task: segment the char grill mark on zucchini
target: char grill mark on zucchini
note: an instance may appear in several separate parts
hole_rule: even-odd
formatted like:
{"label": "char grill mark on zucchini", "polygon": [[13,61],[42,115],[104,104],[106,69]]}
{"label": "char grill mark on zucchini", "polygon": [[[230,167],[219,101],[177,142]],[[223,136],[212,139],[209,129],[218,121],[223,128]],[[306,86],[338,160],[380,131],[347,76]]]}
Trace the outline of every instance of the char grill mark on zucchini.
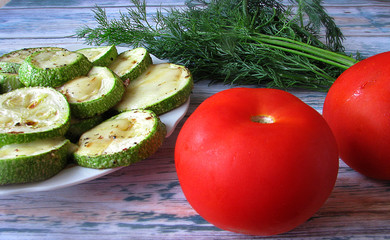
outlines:
{"label": "char grill mark on zucchini", "polygon": [[43,87],[30,87],[28,88],[22,88],[0,95],[0,146],[15,143],[22,143],[44,138],[61,136],[65,134],[69,126],[70,109],[66,98],[60,93],[54,89]]}
{"label": "char grill mark on zucchini", "polygon": [[27,86],[40,86],[57,87],[62,85],[68,81],[77,77],[87,75],[92,67],[92,63],[81,53],[66,51],[43,51],[41,52],[36,52],[26,58],[19,68],[19,76],[22,83]]}
{"label": "char grill mark on zucchini", "polygon": [[123,83],[117,75],[107,67],[94,66],[88,74],[88,75],[76,78],[66,83],[57,89],[58,90],[65,95],[70,105],[71,111],[74,117],[81,118],[89,118],[105,112],[118,103],[122,97],[125,91]]}
{"label": "char grill mark on zucchini", "polygon": [[[103,53],[103,48],[84,49],[88,54],[89,59],[85,56],[82,49],[77,52],[71,52],[61,48],[23,49],[23,53],[17,53],[17,68],[19,73],[2,73],[0,56],[0,90],[7,93],[0,96],[0,185],[33,182],[47,179],[61,171],[68,162],[67,155],[72,154],[73,159],[81,166],[95,168],[108,168],[125,166],[151,156],[161,145],[166,135],[166,127],[152,110],[160,111],[168,111],[180,105],[174,103],[174,98],[179,102],[189,97],[192,86],[192,78],[189,72],[186,77],[189,81],[189,88],[178,92],[185,92],[171,99],[171,104],[164,103],[162,108],[156,107],[151,110],[139,109],[123,112],[102,123],[107,116],[102,115],[120,101],[125,91],[125,85],[121,78],[112,70],[107,67],[96,66],[103,57],[110,63],[117,57],[116,47],[110,47],[111,56],[108,61]],[[127,83],[141,74],[152,64],[152,60],[148,52],[143,47],[124,52],[120,61],[113,65]],[[75,121],[70,129],[70,111]],[[80,147],[73,144],[66,138],[72,139],[72,143],[79,140]],[[159,87],[166,85],[167,81],[158,83]],[[76,79],[80,84],[72,85]],[[95,55],[91,52],[101,52]],[[23,82],[19,81],[19,74]],[[11,76],[13,81],[8,81]],[[57,141],[62,141],[59,146]],[[93,68],[91,61],[95,64]],[[75,72],[76,68],[80,70]]]}
{"label": "char grill mark on zucchini", "polygon": [[32,54],[39,51],[60,51],[58,50],[66,51],[66,49],[57,47],[39,47],[37,48],[26,48],[10,52],[10,53],[5,54],[0,57],[0,72],[17,73],[20,66],[27,57]]}
{"label": "char grill mark on zucchini", "polygon": [[146,71],[126,87],[126,91],[123,98],[115,107],[117,111],[121,112],[134,109],[148,109],[154,111],[158,116],[177,107],[184,103],[190,95],[193,87],[193,81],[192,76],[189,70],[183,66],[170,63],[164,63],[162,64],[158,64],[150,65]]}
{"label": "char grill mark on zucchini", "polygon": [[144,72],[148,67],[148,66],[152,64],[152,60],[150,55],[148,51],[144,48],[139,47],[141,48],[137,48],[123,52],[119,54],[115,61],[110,64],[109,67],[112,70],[124,81],[130,82],[136,78]]}
{"label": "char grill mark on zucchini", "polygon": [[45,180],[55,175],[59,172],[64,169],[67,163],[67,159],[69,143],[69,140],[61,137],[55,138],[40,139],[29,143],[13,144],[0,147],[0,185],[35,182]]}
{"label": "char grill mark on zucchini", "polygon": [[117,115],[107,120],[83,134],[80,138],[78,150],[74,154],[74,159],[81,166],[93,168],[111,168],[115,167],[126,166],[151,156],[161,145],[166,134],[166,127],[152,111],[144,110],[137,110],[133,111],[128,111]]}

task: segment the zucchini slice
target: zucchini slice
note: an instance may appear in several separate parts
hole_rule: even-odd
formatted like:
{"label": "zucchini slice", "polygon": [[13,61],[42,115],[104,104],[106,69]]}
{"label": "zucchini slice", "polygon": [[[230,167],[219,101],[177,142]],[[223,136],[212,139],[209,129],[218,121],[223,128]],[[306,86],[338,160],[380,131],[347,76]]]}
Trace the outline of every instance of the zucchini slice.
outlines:
{"label": "zucchini slice", "polygon": [[77,52],[81,53],[87,57],[90,62],[95,66],[107,66],[110,64],[117,58],[118,54],[116,47],[114,45],[110,46],[98,47],[80,49],[75,52]]}
{"label": "zucchini slice", "polygon": [[0,185],[35,182],[47,179],[55,175],[63,169],[64,169],[67,163],[67,156],[68,154],[69,140],[62,137],[56,138],[41,139],[29,143],[11,144],[0,147]]}
{"label": "zucchini slice", "polygon": [[0,93],[4,93],[20,88],[25,87],[20,81],[17,73],[0,73]]}
{"label": "zucchini slice", "polygon": [[65,95],[70,105],[72,116],[79,118],[88,118],[103,113],[118,103],[121,99],[125,91],[123,83],[119,77],[108,68],[106,67],[94,66],[88,74],[89,75],[76,78],[56,89]]}
{"label": "zucchini slice", "polygon": [[18,73],[18,70],[20,66],[26,58],[30,55],[35,52],[41,51],[62,50],[66,51],[65,50],[67,49],[56,47],[40,47],[36,48],[26,48],[10,52],[10,53],[5,54],[0,57],[0,72]]}
{"label": "zucchini slice", "polygon": [[152,64],[152,60],[150,54],[145,48],[140,47],[134,49],[123,52],[120,54],[118,56],[108,67],[116,73],[123,81],[130,82],[136,78],[144,72],[148,67],[148,66]]}
{"label": "zucchini slice", "polygon": [[143,74],[133,81],[126,87],[126,91],[121,101],[113,108],[120,112],[136,109],[148,109],[154,111],[158,116],[173,109],[183,104],[187,100],[191,93],[193,86],[193,81],[192,76],[189,70],[183,66],[170,63],[164,63],[160,64],[152,64]]}
{"label": "zucchini slice", "polygon": [[134,110],[121,113],[103,122],[97,126],[86,132],[80,137],[78,150],[74,154],[74,160],[81,166],[100,169],[105,168],[111,168],[123,166],[127,166],[150,156],[161,146],[166,134],[166,127],[152,111],[144,110]]}
{"label": "zucchini slice", "polygon": [[19,72],[20,81],[26,86],[40,86],[57,87],[62,85],[68,81],[77,77],[87,75],[92,67],[92,64],[83,54],[69,51],[42,51],[40,52],[36,52],[27,57],[20,67]]}
{"label": "zucchini slice", "polygon": [[96,126],[105,120],[105,116],[103,115],[97,115],[95,116],[90,118],[80,119],[72,117],[71,117],[70,121],[70,125],[68,130],[65,136],[68,139],[73,143],[77,143],[79,139],[82,134]]}
{"label": "zucchini slice", "polygon": [[30,142],[38,139],[61,136],[65,134],[69,126],[70,112],[69,105],[64,95],[52,88],[44,87],[27,87],[14,90],[10,92],[0,95],[0,146],[15,143],[19,143]]}

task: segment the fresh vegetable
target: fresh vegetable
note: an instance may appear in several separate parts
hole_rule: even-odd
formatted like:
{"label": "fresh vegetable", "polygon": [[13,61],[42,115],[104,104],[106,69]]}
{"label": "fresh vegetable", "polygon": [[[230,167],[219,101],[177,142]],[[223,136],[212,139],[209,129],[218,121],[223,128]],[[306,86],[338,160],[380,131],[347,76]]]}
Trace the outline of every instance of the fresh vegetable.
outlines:
{"label": "fresh vegetable", "polygon": [[146,109],[151,110],[158,115],[160,115],[173,109],[181,105],[186,102],[191,93],[193,86],[192,76],[188,69],[179,65],[168,63],[163,63],[161,64],[155,64],[150,66],[137,78],[130,82],[122,99],[114,108],[115,109],[120,112],[136,109]]}
{"label": "fresh vegetable", "polygon": [[39,139],[63,136],[69,128],[70,110],[69,105],[65,97],[60,93],[54,89],[46,87],[27,87],[14,90],[10,92],[0,95],[0,146],[9,144],[30,142]]}
{"label": "fresh vegetable", "polygon": [[109,46],[99,47],[85,48],[75,51],[81,53],[87,57],[90,62],[95,66],[107,66],[113,62],[116,58],[118,55],[117,48],[113,45]]}
{"label": "fresh vegetable", "polygon": [[57,138],[49,138],[36,140],[28,143],[12,144],[0,147],[0,185],[33,182],[45,180],[55,175],[59,172],[64,169],[67,163],[67,157],[69,144],[69,140],[61,137]]}
{"label": "fresh vegetable", "polygon": [[133,110],[121,113],[105,121],[88,131],[81,136],[78,144],[79,146],[77,150],[74,154],[75,161],[81,166],[93,168],[110,168],[130,165],[130,164],[146,158],[153,154],[161,145],[166,134],[166,127],[152,111],[144,110]]}
{"label": "fresh vegetable", "polygon": [[372,178],[390,180],[390,123],[389,119],[390,107],[390,87],[389,83],[390,77],[390,52],[385,52],[370,57],[362,61],[343,72],[331,87],[325,99],[323,110],[323,115],[333,131],[338,143],[341,159],[352,168],[364,175]]}
{"label": "fresh vegetable", "polygon": [[219,228],[236,232],[255,235],[272,235],[289,231],[309,219],[324,203],[333,189],[338,173],[338,153],[336,141],[327,123],[319,113],[290,93],[281,90],[262,88],[234,88],[220,92],[203,101],[184,124],[178,136],[175,148],[175,163],[179,181],[186,198],[193,208],[205,219]]}
{"label": "fresh vegetable", "polygon": [[59,87],[68,81],[80,76],[86,76],[92,67],[92,64],[83,54],[69,51],[42,51],[40,52],[36,52],[28,56],[21,65],[18,72],[20,80],[25,86],[36,86]]}
{"label": "fresh vegetable", "polygon": [[[321,90],[328,89],[340,73],[357,62],[353,57],[345,56],[342,41],[344,37],[332,18],[327,14],[320,1],[311,1],[289,0],[296,8],[285,6],[286,1],[252,0],[220,0],[202,1],[194,0],[186,1],[186,8],[178,9],[161,10],[152,16],[146,12],[146,6],[145,1],[131,0],[135,7],[129,8],[127,13],[121,13],[120,19],[108,19],[104,8],[97,7],[94,11],[97,26],[93,28],[87,26],[77,30],[77,36],[84,39],[88,44],[125,44],[144,47],[152,54],[161,59],[167,59],[172,63],[187,66],[196,79],[205,79],[235,84],[263,84],[267,83],[269,87],[277,87],[281,88],[298,87]],[[325,31],[326,44],[322,43],[318,38],[322,26]]]}
{"label": "fresh vegetable", "polygon": [[89,118],[101,114],[105,112],[117,104],[121,100],[125,90],[123,82],[116,74],[106,67],[94,66],[86,76],[78,77],[67,82],[56,89],[65,95],[70,106],[72,115],[77,118]]}

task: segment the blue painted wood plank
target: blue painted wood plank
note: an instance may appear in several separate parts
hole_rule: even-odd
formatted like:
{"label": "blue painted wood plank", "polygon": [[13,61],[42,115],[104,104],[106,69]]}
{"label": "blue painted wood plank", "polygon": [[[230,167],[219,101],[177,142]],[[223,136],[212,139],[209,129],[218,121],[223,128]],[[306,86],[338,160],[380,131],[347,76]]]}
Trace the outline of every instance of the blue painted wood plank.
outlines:
{"label": "blue painted wood plank", "polygon": [[[48,38],[67,37],[75,34],[77,29],[85,25],[93,27],[98,23],[96,23],[92,9],[77,8],[65,9],[52,9],[48,10],[44,9],[37,9],[0,9],[0,38],[35,38],[44,37]],[[127,8],[106,8],[106,13],[109,19],[117,19],[120,17],[120,13],[127,13]],[[148,7],[148,11],[150,16],[159,9],[165,11],[159,7]]]}
{"label": "blue painted wood plank", "polygon": [[[150,158],[95,180],[82,184],[49,192],[40,192],[0,197],[0,238],[9,240],[18,239],[78,239],[81,235],[84,240],[107,239],[260,239],[259,237],[249,236],[223,231],[208,223],[191,208],[181,190],[175,170],[174,159],[175,140],[183,123],[199,104],[212,95],[232,86],[218,84],[209,86],[207,82],[198,82],[193,89],[189,111],[171,137],[167,139],[157,153]],[[340,162],[339,176],[334,191],[326,203],[309,221],[290,232],[266,239],[386,239],[390,234],[389,202],[390,196],[390,183],[367,179]],[[69,37],[78,26],[95,24],[91,10],[96,2],[106,6],[110,17],[118,17],[118,11],[126,8],[130,2],[126,0],[90,1],[86,0],[54,1],[12,0],[6,7],[0,9],[0,54],[25,47],[56,46],[74,49],[86,47],[80,39]],[[326,0],[324,2],[330,14],[334,17],[346,36],[345,44],[347,51],[353,52],[358,50],[367,56],[375,54],[389,49],[389,1],[369,0]],[[296,90],[291,92],[321,113],[326,93],[315,93],[308,91]],[[183,1],[152,1],[157,7],[159,2],[166,5],[183,3]]]}
{"label": "blue painted wood plank", "polygon": [[[92,1],[88,0],[65,0],[61,1],[43,0],[38,1],[30,0],[13,0],[5,5],[5,8],[56,8],[60,7],[67,8],[78,8],[93,7],[97,5],[101,6],[116,7],[123,7],[134,6],[130,0],[107,0],[109,1],[101,0]],[[155,0],[146,0],[146,5],[157,6],[182,6],[185,4],[185,0],[167,0],[163,1]]]}
{"label": "blue painted wood plank", "polygon": [[[74,8],[76,9],[50,9],[49,11],[44,9],[0,9],[0,38],[5,38],[12,34],[13,37],[33,37],[38,34],[42,34],[49,37],[66,36],[73,35],[76,28],[85,24],[94,25],[95,21],[93,17],[92,8],[86,9]],[[388,34],[390,27],[390,5],[387,7],[372,7],[368,10],[364,8],[351,7],[343,8],[329,8],[329,14],[335,18],[337,24],[345,29],[345,35],[362,34],[366,35],[370,33],[377,35],[382,34]],[[109,18],[119,18],[121,12],[126,13],[126,8],[120,7],[105,8]],[[160,7],[150,7],[148,10],[151,16]],[[360,31],[363,27],[366,31]]]}
{"label": "blue painted wood plank", "polygon": [[[131,6],[132,4],[130,0],[107,0],[109,1],[99,0],[94,1],[86,0],[65,0],[61,1],[43,0],[38,1],[30,0],[12,0],[4,7],[9,8],[41,8],[64,7],[92,7],[96,5],[105,6]],[[388,0],[372,0],[368,1],[356,0],[345,0],[341,1],[337,0],[324,0],[323,5],[327,7],[330,6],[388,6],[390,3]],[[147,5],[153,5],[157,6],[162,5],[167,6],[184,5],[186,0],[146,0]],[[286,4],[289,2],[285,0]]]}

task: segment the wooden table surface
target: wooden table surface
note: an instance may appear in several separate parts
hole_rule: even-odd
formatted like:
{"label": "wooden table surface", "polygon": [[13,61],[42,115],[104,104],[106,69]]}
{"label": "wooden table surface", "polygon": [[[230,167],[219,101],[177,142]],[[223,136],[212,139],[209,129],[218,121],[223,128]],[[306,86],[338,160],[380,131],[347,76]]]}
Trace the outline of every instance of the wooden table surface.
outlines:
{"label": "wooden table surface", "polygon": [[[176,137],[183,123],[199,104],[209,96],[231,86],[217,85],[208,86],[207,81],[195,84],[189,110],[175,131],[152,157],[97,179],[84,183],[51,191],[35,192],[0,196],[0,239],[163,239],[253,239],[262,237],[247,236],[220,230],[207,222],[190,207],[181,190],[175,170],[173,153]],[[323,207],[308,221],[290,232],[268,238],[286,239],[390,239],[390,182],[369,179],[355,172],[340,161],[340,170],[334,191]],[[108,15],[114,17],[119,16],[119,11],[129,7],[129,1],[121,0],[93,1],[83,0],[43,1],[25,0],[12,0],[0,9],[0,55],[20,48],[44,46],[57,46],[72,49],[87,47],[82,41],[72,36],[76,29],[86,24],[90,26],[95,25],[91,9],[97,4],[106,8]],[[347,52],[353,53],[358,51],[365,57],[390,50],[390,0],[325,0],[324,5],[346,36],[345,45]],[[320,112],[326,93],[295,90],[291,92]],[[152,11],[159,7],[182,6],[184,1],[165,0],[167,1],[147,1]]]}

